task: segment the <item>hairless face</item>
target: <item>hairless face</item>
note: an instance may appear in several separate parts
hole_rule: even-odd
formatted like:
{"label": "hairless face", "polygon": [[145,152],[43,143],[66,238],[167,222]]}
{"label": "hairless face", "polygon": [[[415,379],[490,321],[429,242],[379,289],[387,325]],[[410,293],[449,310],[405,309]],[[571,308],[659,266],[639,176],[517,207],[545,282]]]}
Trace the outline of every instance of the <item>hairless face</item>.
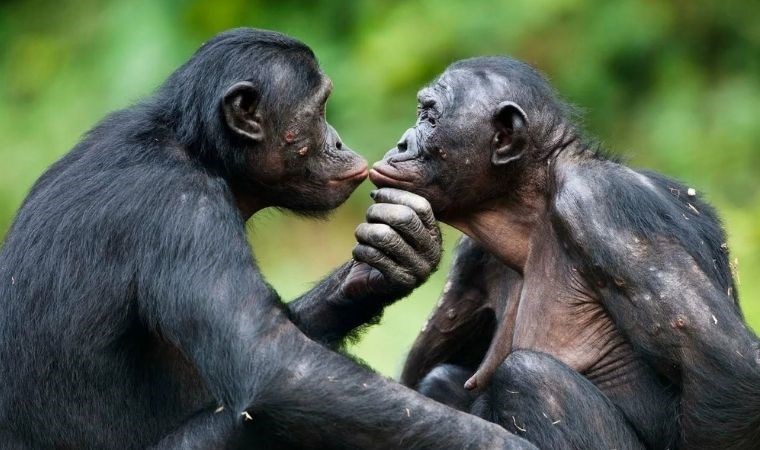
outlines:
{"label": "hairless face", "polygon": [[505,183],[505,170],[515,171],[527,147],[524,129],[527,125],[527,116],[518,104],[510,99],[510,81],[504,75],[485,69],[471,68],[466,61],[452,66],[430,85],[420,90],[418,94],[417,120],[414,126],[406,131],[400,140],[370,172],[371,181],[379,187],[389,186],[404,189],[421,195],[429,200],[439,218],[460,214],[491,199],[502,196],[512,183]]}
{"label": "hairless face", "polygon": [[[223,100],[223,111],[227,126],[245,141],[259,146],[258,151],[249,151],[245,177],[256,187],[250,188],[268,205],[288,208],[297,212],[316,215],[329,211],[340,205],[367,176],[366,161],[342,142],[337,132],[326,120],[326,104],[332,90],[332,81],[318,68],[313,60],[303,62],[307,66],[314,85],[306,87],[304,97],[291,100],[288,104],[265,105],[258,88],[249,81],[238,82],[229,88]],[[289,98],[294,96],[291,80],[298,79],[297,69],[283,64],[273,69],[272,98]]]}

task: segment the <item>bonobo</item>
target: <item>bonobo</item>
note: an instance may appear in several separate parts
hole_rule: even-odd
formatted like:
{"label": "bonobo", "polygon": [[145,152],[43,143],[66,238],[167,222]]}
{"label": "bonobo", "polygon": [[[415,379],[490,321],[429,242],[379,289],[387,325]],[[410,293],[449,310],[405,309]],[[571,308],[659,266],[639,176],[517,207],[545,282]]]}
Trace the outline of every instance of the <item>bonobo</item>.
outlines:
{"label": "bonobo", "polygon": [[[332,87],[307,46],[282,34],[239,28],[210,39],[146,101],[109,116],[39,179],[21,207],[0,254],[0,440],[5,448],[232,448],[261,422],[269,424],[259,441],[273,436],[303,448],[438,448],[449,445],[465,448],[530,447],[526,442],[491,423],[444,406],[374,374],[331,349],[349,332],[379,314],[383,306],[419,284],[439,260],[438,235],[428,204],[418,196],[389,190],[378,193],[371,222],[385,225],[364,238],[354,257],[307,296],[286,307],[263,279],[246,240],[245,219],[264,207],[280,207],[306,214],[320,214],[340,204],[366,176],[366,163],[343,144],[324,118],[324,105]],[[399,249],[389,244],[398,238],[416,245]]]}
{"label": "bonobo", "polygon": [[757,338],[744,324],[729,266],[725,237],[716,214],[693,189],[655,173],[633,170],[610,158],[582,134],[571,109],[558,98],[546,80],[528,65],[503,56],[459,61],[419,94],[418,121],[369,173],[376,186],[402,188],[428,198],[438,219],[465,232],[439,306],[415,343],[405,367],[402,382],[455,407],[495,421],[543,448],[755,448],[760,440],[760,373]]}

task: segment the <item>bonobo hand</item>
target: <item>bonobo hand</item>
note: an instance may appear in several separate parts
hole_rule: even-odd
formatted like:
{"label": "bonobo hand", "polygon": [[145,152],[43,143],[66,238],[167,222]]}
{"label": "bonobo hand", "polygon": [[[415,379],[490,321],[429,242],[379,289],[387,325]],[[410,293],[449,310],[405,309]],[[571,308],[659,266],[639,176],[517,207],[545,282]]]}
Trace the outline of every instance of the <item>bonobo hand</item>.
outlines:
{"label": "bonobo hand", "polygon": [[392,296],[391,301],[407,294],[424,282],[437,267],[441,256],[441,235],[428,200],[418,195],[394,188],[382,188],[372,192],[372,196],[376,203],[368,208],[366,222],[359,225],[355,233],[358,243],[353,251],[354,263],[342,286],[343,293],[348,297],[355,297],[368,293]]}

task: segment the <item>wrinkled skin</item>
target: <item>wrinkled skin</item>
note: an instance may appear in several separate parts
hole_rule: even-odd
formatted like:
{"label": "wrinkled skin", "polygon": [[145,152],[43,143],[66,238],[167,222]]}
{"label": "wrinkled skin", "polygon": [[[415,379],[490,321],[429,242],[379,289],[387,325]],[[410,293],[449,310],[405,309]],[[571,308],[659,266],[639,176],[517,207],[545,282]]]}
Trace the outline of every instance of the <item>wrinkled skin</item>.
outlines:
{"label": "wrinkled skin", "polygon": [[590,144],[545,79],[526,64],[507,58],[476,58],[455,63],[419,94],[418,121],[369,173],[376,186],[405,189],[427,198],[439,219],[465,232],[440,303],[415,343],[405,367],[401,382],[448,405],[492,420],[543,448],[753,448],[760,437],[760,364],[757,339],[743,321],[729,265],[725,235],[712,208],[688,187],[655,173],[634,170],[608,159]]}
{"label": "wrinkled skin", "polygon": [[356,230],[357,245],[353,251],[354,259],[364,263],[353,268],[342,287],[347,296],[354,296],[357,290],[368,289],[377,293],[390,293],[403,294],[424,282],[440,261],[441,253],[441,236],[430,205],[423,197],[399,189],[385,188],[372,192],[375,203],[367,211],[367,222],[359,225]]}
{"label": "wrinkled skin", "polygon": [[498,124],[492,116],[492,111],[498,99],[507,97],[506,85],[495,76],[473,77],[467,70],[449,70],[435,82],[418,93],[418,116],[415,126],[406,131],[396,147],[387,153],[384,159],[376,164],[370,173],[373,182],[379,186],[392,186],[419,194],[430,202],[437,217],[444,221],[482,205],[491,200],[503,198],[518,181],[508,179],[519,174],[519,167],[510,166],[507,170],[510,177],[504,175],[503,167],[491,164],[491,153],[481,150],[504,144],[494,140],[507,139],[507,130],[494,128]]}
{"label": "wrinkled skin", "polygon": [[[224,114],[228,126],[243,139],[257,144],[258,148],[249,157],[243,186],[247,197],[256,196],[255,207],[277,206],[312,215],[328,212],[343,203],[353,191],[367,176],[366,161],[343,144],[337,132],[325,119],[326,103],[332,90],[332,81],[322,74],[315,90],[301,102],[282,105],[283,111],[276,111],[288,120],[276,120],[269,116],[265,105],[259,105],[260,95],[257,88],[249,82],[236,83],[229,88],[224,100]],[[272,89],[282,91],[271,94],[285,97],[288,90],[286,75],[278,77],[283,83],[275,83]],[[280,70],[287,74],[288,68],[281,66]]]}

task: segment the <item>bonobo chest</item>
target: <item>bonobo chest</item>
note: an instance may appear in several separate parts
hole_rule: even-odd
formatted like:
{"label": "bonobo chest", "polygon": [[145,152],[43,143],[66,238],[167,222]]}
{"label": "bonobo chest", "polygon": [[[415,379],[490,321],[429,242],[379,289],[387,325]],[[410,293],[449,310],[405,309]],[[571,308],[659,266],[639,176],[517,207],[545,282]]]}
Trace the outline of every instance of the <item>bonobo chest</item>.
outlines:
{"label": "bonobo chest", "polygon": [[524,272],[524,281],[515,321],[513,348],[534,350],[550,354],[574,369],[593,378],[593,373],[606,367],[619,365],[622,359],[634,358],[633,352],[591,288],[583,278],[579,268],[565,252],[554,233],[547,232],[534,242]]}

